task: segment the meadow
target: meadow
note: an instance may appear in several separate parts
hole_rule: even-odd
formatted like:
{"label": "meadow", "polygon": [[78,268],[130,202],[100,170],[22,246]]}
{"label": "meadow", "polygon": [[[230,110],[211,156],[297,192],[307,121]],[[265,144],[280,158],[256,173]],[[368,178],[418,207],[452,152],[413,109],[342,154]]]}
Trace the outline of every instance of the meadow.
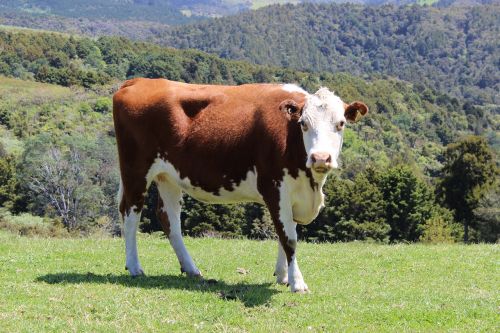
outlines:
{"label": "meadow", "polygon": [[139,236],[139,254],[147,276],[132,279],[124,269],[124,244],[121,238],[77,238],[63,239],[22,237],[0,230],[0,332],[56,332],[87,331],[114,332],[118,331],[139,332],[157,331],[174,332],[204,331],[209,332],[312,332],[333,331],[372,332],[491,332],[499,330],[499,245],[474,245],[383,245],[360,242],[328,244],[300,243],[299,258],[302,271],[311,290],[308,295],[291,294],[287,287],[274,284],[273,272],[277,243],[270,241],[230,240],[207,238],[186,238],[186,244],[206,279],[190,279],[180,274],[177,260],[167,241],[157,233]]}

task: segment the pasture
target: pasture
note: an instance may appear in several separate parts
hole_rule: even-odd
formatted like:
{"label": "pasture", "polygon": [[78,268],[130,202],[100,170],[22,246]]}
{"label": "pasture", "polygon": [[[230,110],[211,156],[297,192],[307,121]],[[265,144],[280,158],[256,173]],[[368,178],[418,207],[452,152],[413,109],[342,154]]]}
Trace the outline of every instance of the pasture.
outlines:
{"label": "pasture", "polygon": [[132,279],[124,269],[124,239],[51,239],[22,237],[0,231],[0,331],[10,332],[71,331],[127,332],[174,331],[266,332],[379,331],[498,332],[500,296],[499,245],[383,245],[363,243],[311,244],[300,243],[298,250],[301,269],[311,290],[310,295],[291,294],[285,286],[276,285],[272,276],[278,244],[270,241],[260,241],[187,238],[186,244],[207,280],[203,281],[181,276],[176,258],[168,242],[158,235],[140,235],[138,244],[140,257],[147,276]]}

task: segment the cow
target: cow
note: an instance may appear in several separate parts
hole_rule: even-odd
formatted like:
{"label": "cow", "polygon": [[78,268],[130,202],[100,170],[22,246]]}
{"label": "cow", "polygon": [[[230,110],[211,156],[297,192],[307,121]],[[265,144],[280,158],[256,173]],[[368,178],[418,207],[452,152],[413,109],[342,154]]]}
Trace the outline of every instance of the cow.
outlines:
{"label": "cow", "polygon": [[356,122],[369,111],[363,102],[347,104],[325,87],[312,94],[293,84],[247,84],[236,86],[190,84],[160,79],[137,78],[125,82],[113,97],[113,115],[121,176],[119,195],[119,210],[123,220],[126,255],[126,267],[132,276],[144,274],[138,258],[136,232],[148,187],[154,182],[158,188],[159,196],[157,213],[162,228],[177,255],[182,272],[193,277],[201,277],[201,273],[183,243],[180,217],[183,192],[206,203],[223,203],[256,202],[267,206],[279,240],[278,258],[275,268],[277,283],[289,285],[292,292],[307,292],[308,288],[299,269],[296,253],[297,243],[296,225],[312,223],[324,205],[323,186],[330,171],[337,168],[346,122]]}

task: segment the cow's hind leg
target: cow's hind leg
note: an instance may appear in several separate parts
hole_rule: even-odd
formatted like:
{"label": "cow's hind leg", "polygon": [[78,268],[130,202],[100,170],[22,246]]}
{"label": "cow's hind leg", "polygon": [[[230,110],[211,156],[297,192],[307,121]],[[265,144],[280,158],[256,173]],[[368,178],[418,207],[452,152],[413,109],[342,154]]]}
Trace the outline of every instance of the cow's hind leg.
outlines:
{"label": "cow's hind leg", "polygon": [[143,195],[141,194],[135,196],[130,193],[125,192],[121,183],[120,185],[119,199],[120,201],[120,212],[124,221],[124,226],[123,228],[125,241],[126,255],[126,264],[125,268],[129,271],[132,276],[144,275],[144,272],[141,266],[138,258],[137,243],[136,239],[137,229],[139,223],[144,200]]}
{"label": "cow's hind leg", "polygon": [[176,185],[171,183],[167,178],[160,175],[157,179],[157,185],[159,193],[159,199],[157,213],[164,232],[167,236],[178,258],[181,268],[181,272],[185,272],[188,276],[197,277],[201,276],[200,272],[193,261],[184,244],[182,237],[180,216],[181,212],[182,193],[180,188]]}

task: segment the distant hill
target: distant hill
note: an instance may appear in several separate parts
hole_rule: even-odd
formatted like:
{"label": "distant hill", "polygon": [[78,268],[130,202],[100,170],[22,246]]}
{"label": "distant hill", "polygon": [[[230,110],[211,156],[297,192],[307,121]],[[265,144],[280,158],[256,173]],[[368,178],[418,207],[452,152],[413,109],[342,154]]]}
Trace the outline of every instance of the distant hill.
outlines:
{"label": "distant hill", "polygon": [[[438,0],[184,0],[117,0],[109,1],[87,0],[2,0],[0,4],[0,12],[8,10],[20,13],[41,14],[47,14],[75,18],[133,20],[158,22],[166,24],[177,24],[190,22],[205,17],[221,17],[270,5],[277,4],[293,3],[293,4],[310,2],[315,3],[353,3],[373,5],[388,4],[409,4],[414,3],[430,5]],[[458,2],[465,3],[489,2],[488,0],[440,0],[445,6]]]}
{"label": "distant hill", "polygon": [[11,11],[28,13],[33,14],[49,14],[67,17],[80,18],[103,19],[137,20],[142,21],[153,21],[172,24],[185,23],[190,21],[189,17],[182,14],[176,1],[156,0],[117,0],[111,1],[89,0],[73,0],[69,1],[63,0],[2,0],[0,3],[0,11]]}
{"label": "distant hill", "polygon": [[174,27],[156,38],[164,44],[178,48],[192,48],[215,54],[223,58],[249,61],[254,63],[287,67],[308,71],[348,72],[357,75],[381,73],[409,81],[424,83],[434,88],[483,105],[500,103],[500,69],[500,3],[489,5],[439,8],[415,6],[367,6],[343,4],[312,4],[271,6],[259,10],[190,25]]}
{"label": "distant hill", "polygon": [[61,32],[79,35],[84,35],[92,37],[107,36],[121,36],[136,40],[153,40],[167,32],[169,25],[157,22],[149,21],[109,19],[85,18],[80,18],[66,17],[49,14],[37,13],[38,14],[18,11],[7,11],[0,14],[0,24],[8,26],[13,26],[44,30]]}

